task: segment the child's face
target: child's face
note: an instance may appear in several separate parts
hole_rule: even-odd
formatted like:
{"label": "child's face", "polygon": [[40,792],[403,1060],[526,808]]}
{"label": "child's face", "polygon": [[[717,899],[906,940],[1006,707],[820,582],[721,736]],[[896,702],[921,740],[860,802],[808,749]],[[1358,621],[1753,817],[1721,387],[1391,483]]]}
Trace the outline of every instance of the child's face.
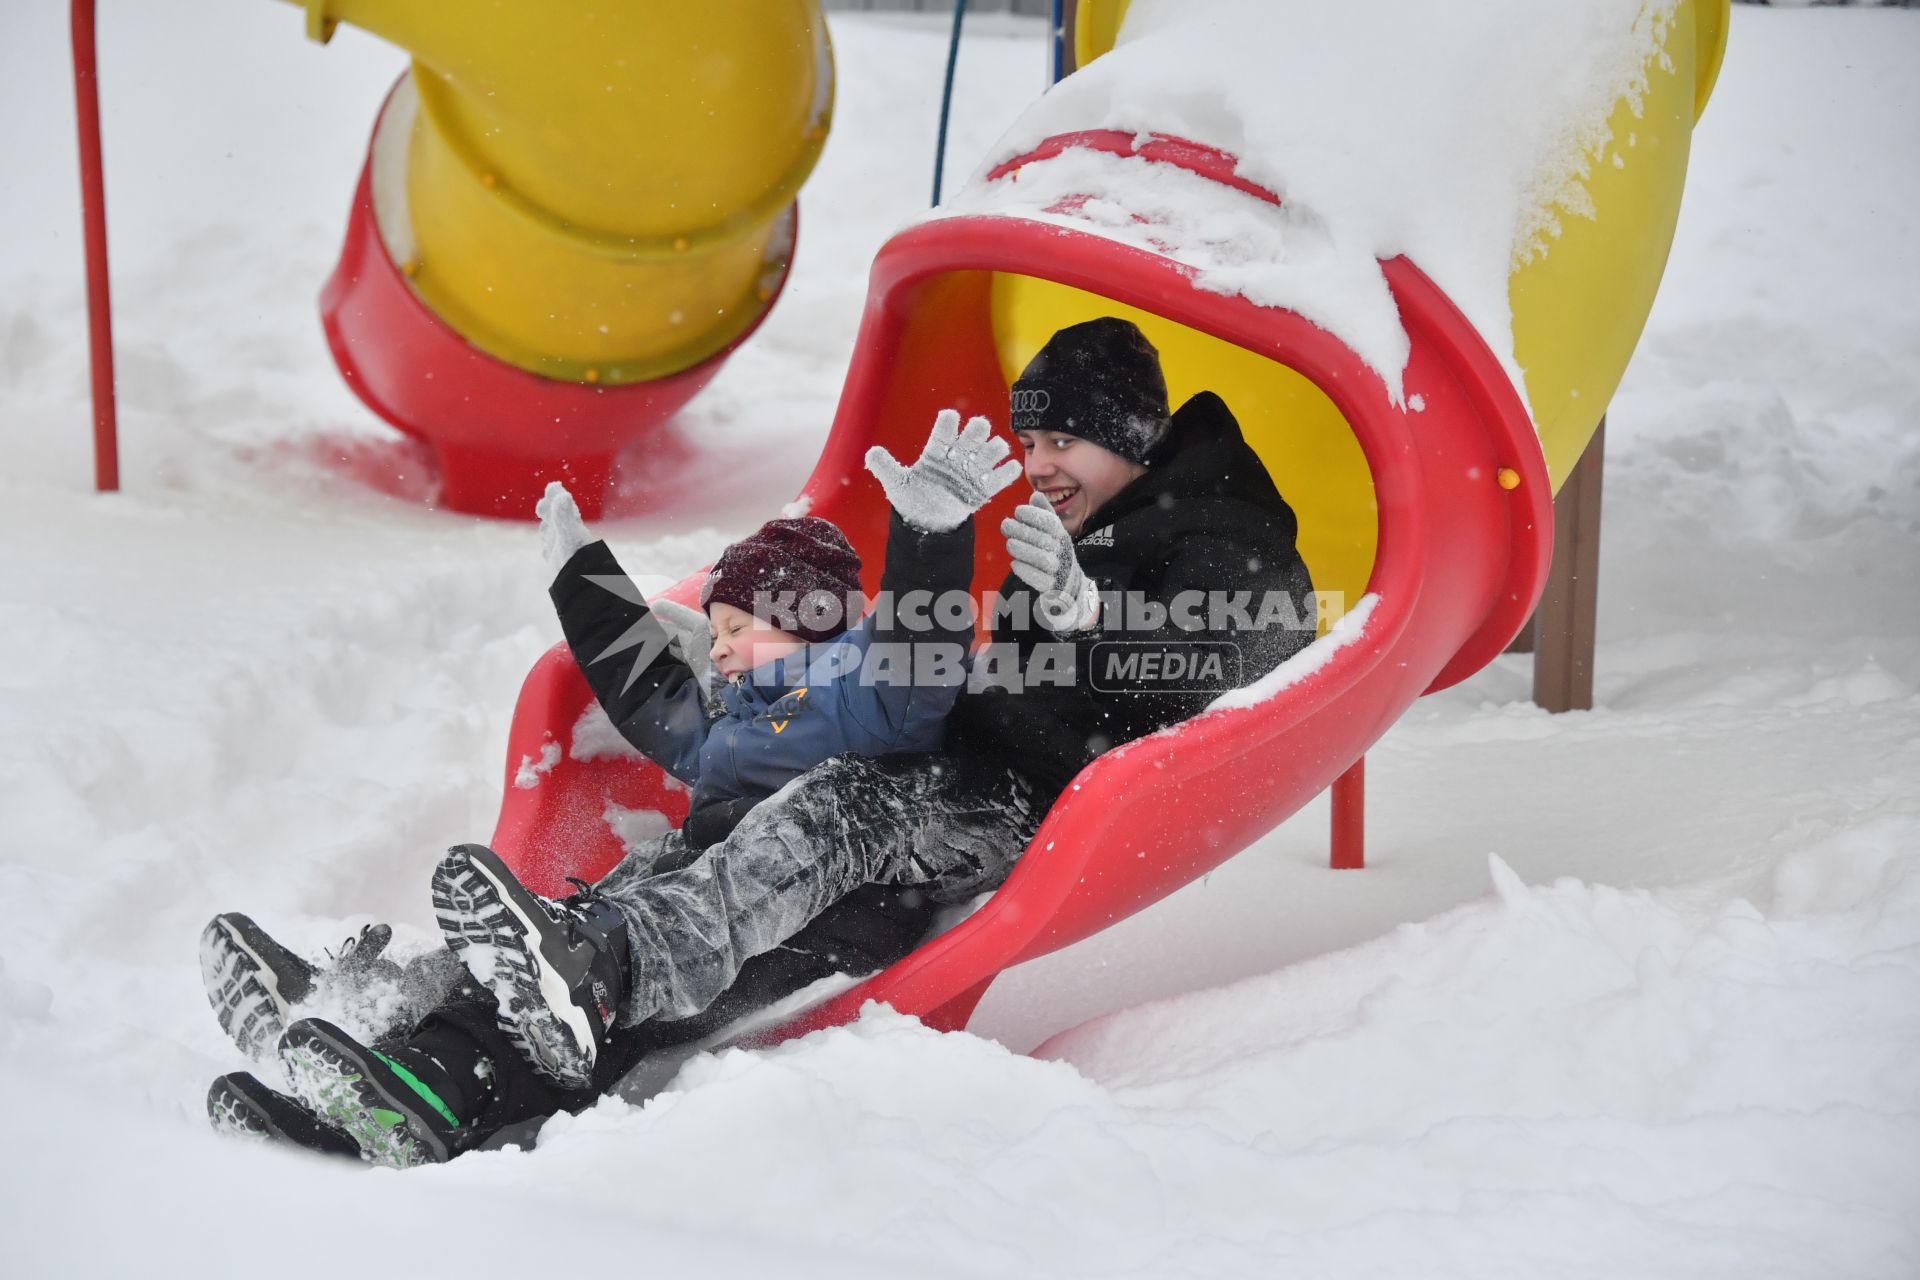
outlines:
{"label": "child's face", "polygon": [[755,668],[803,649],[807,642],[803,639],[774,627],[750,613],[730,604],[716,601],[709,606],[708,613],[713,633],[713,644],[709,655],[714,668],[724,678],[733,679]]}
{"label": "child's face", "polygon": [[1087,440],[1063,433],[1022,431],[1015,436],[1024,450],[1024,473],[1035,491],[1045,495],[1070,536],[1082,534],[1086,518],[1143,473],[1146,468]]}

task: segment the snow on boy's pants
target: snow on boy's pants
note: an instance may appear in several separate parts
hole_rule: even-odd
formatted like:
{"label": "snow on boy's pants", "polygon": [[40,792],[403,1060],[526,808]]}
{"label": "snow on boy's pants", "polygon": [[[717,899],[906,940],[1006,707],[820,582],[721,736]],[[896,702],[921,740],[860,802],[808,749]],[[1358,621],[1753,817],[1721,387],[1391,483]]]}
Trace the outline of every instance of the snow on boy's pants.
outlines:
{"label": "snow on boy's pants", "polygon": [[832,904],[865,884],[921,887],[934,902],[959,903],[1002,883],[1045,815],[1029,782],[1005,767],[975,758],[940,755],[898,755],[882,757],[839,756],[810,770],[755,807],[725,839],[677,867],[658,850],[637,851],[598,883],[594,891],[627,917],[633,981],[620,1024],[696,1015],[732,984],[743,962],[778,946]]}

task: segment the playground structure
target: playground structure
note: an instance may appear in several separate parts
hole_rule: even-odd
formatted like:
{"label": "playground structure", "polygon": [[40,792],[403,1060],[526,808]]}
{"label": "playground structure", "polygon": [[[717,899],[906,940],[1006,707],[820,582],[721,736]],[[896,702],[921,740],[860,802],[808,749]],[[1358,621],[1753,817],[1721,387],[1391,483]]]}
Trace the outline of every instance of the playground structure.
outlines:
{"label": "playground structure", "polygon": [[[322,296],[323,323],[335,360],[359,397],[390,424],[429,443],[439,461],[442,505],[463,511],[526,519],[549,479],[566,480],[589,516],[599,514],[621,451],[654,438],[766,316],[785,282],[796,241],[798,193],[826,139],[833,95],[832,55],[817,0],[767,0],[750,6],[620,5],[577,11],[525,1],[493,6],[480,24],[441,0],[333,0],[308,5],[309,34],[324,40],[341,20],[390,39],[415,59],[382,108],[355,196],[342,258]],[[649,478],[656,508],[672,490],[672,445],[649,466],[632,468],[628,482]]]}
{"label": "playground structure", "polygon": [[[1130,156],[1206,178],[1220,202],[1280,202],[1236,173],[1235,157],[1180,138],[1089,130],[1055,137],[987,174],[964,216],[937,217],[896,234],[876,255],[863,325],[829,440],[801,494],[812,512],[841,524],[877,575],[887,515],[876,486],[863,484],[860,459],[872,443],[906,454],[941,407],[1004,422],[1010,380],[1056,327],[1104,313],[1133,318],[1160,349],[1174,400],[1203,387],[1222,393],[1300,516],[1301,548],[1319,587],[1358,606],[1346,625],[1259,685],[1178,726],[1102,755],[1055,805],[1007,883],[968,918],[890,968],[784,1025],[776,1036],[846,1021],[872,999],[944,1028],[961,1028],[998,972],[1091,935],[1218,866],[1340,779],[1416,698],[1463,680],[1507,648],[1539,602],[1553,545],[1553,495],[1585,450],[1640,334],[1672,242],[1693,123],[1706,103],[1724,48],[1728,0],[1683,0],[1663,34],[1639,104],[1617,103],[1615,129],[1634,121],[1643,141],[1632,167],[1597,167],[1586,183],[1595,216],[1570,223],[1546,253],[1514,269],[1508,288],[1531,415],[1487,342],[1414,263],[1400,257],[1381,264],[1411,342],[1400,401],[1347,345],[1294,312],[1195,287],[1192,264],[1105,236],[995,211],[997,191],[1012,208],[1021,171],[1075,150]],[[606,816],[619,809],[655,809],[678,821],[686,801],[657,770],[626,759],[572,757],[574,727],[592,711],[590,695],[563,645],[547,654],[528,677],[509,738],[507,798],[493,842],[535,887],[562,891],[564,875],[600,875],[622,855]],[[997,585],[1007,566],[985,539],[974,589]],[[559,764],[529,787],[512,785],[522,765],[559,749]],[[1087,19],[1082,6],[1081,56],[1101,52],[1086,33],[1117,31],[1118,22]],[[983,514],[989,528],[1017,498],[1004,495]],[[685,602],[698,592],[698,574],[667,593]]]}
{"label": "playground structure", "polygon": [[[1723,55],[1729,0],[1680,0],[1635,100],[1615,103],[1613,130],[1642,136],[1632,166],[1596,166],[1583,182],[1594,216],[1568,221],[1549,249],[1513,269],[1508,291],[1525,403],[1494,350],[1413,261],[1380,263],[1411,344],[1399,399],[1348,345],[1295,312],[1196,287],[1192,262],[1114,239],[1098,224],[1042,223],[1020,213],[1019,179],[1072,152],[1123,156],[1195,176],[1220,206],[1278,214],[1279,198],[1237,174],[1236,157],[1184,138],[1092,128],[1056,135],[974,181],[962,215],[936,217],[897,233],[875,256],[866,310],[830,437],[800,496],[856,543],[876,588],[888,514],[860,461],[873,443],[911,457],[938,409],[983,414],[1005,429],[1008,383],[1057,327],[1105,313],[1134,319],[1161,351],[1174,402],[1204,387],[1224,396],[1300,518],[1300,547],[1318,586],[1353,608],[1346,624],[1269,678],[1192,720],[1099,757],[1055,806],[1005,886],[970,916],[902,961],[778,1029],[782,1035],[850,1019],[870,999],[957,1029],[999,971],[1086,937],[1216,867],[1333,785],[1338,815],[1357,806],[1358,762],[1416,698],[1467,678],[1510,644],[1538,603],[1554,547],[1554,496],[1588,446],[1651,308],[1677,217],[1691,134]],[[615,455],[655,429],[706,382],[773,303],[793,252],[794,194],[818,154],[831,102],[831,61],[815,0],[767,0],[747,30],[722,32],[684,7],[666,31],[623,9],[611,20],[645,25],[646,66],[588,102],[567,70],[583,35],[526,13],[495,31],[458,31],[443,0],[308,0],[309,33],[323,40],[337,19],[367,25],[417,54],[377,123],[340,264],[322,299],[329,341],[358,393],[388,420],[431,441],[441,457],[449,506],[523,516],[548,478],[566,479],[592,513]],[[576,729],[596,708],[564,645],[541,657],[525,681],[508,740],[505,798],[492,842],[536,890],[565,893],[565,877],[603,875],[625,852],[611,822],[626,810],[685,818],[686,794],[660,770],[629,755],[574,754]],[[606,140],[664,76],[699,76],[684,51],[725,35],[781,71],[696,143],[675,143],[656,119],[648,153],[607,155]],[[1125,0],[1080,0],[1072,29],[1079,62],[1095,61],[1124,32]],[[982,539],[975,590],[997,586],[1007,569],[998,540]],[[739,169],[720,174],[672,159],[738,153]],[[571,301],[564,321],[541,300],[557,280]],[[665,593],[686,604],[698,596],[699,573]],[[74,0],[77,50],[84,16],[91,50],[91,1]],[[87,134],[90,64],[81,64],[82,136]],[[990,527],[1018,498],[1007,493],[983,514]],[[682,216],[691,191],[710,217]]]}
{"label": "playground structure", "polygon": [[[663,428],[763,320],[784,286],[797,238],[797,195],[825,144],[833,104],[834,64],[818,0],[757,0],[753,5],[623,4],[583,9],[512,0],[490,5],[483,23],[455,0],[305,0],[307,35],[324,43],[342,21],[389,39],[413,58],[380,110],[351,208],[342,256],[320,299],[328,346],[349,386],[380,418],[430,446],[438,465],[442,507],[526,520],[549,479],[565,479],[589,517],[600,513],[618,456],[653,441],[659,449],[625,475],[625,488],[657,509],[671,500],[679,443]],[[97,487],[118,485],[92,0],[72,0],[93,342]]]}

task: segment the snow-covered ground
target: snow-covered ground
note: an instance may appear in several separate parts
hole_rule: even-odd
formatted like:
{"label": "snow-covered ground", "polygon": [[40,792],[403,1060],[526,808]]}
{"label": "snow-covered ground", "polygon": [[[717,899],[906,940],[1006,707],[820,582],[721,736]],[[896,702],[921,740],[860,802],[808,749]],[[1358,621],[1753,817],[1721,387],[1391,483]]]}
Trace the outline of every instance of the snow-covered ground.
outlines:
{"label": "snow-covered ground", "polygon": [[[101,21],[127,491],[92,495],[65,7],[44,0],[0,13],[0,1125],[0,1253],[7,1275],[332,1273],[342,1267],[602,1267],[747,1275],[1915,1276],[1920,1270],[1920,255],[1909,225],[1920,200],[1920,13],[1737,9],[1663,292],[1610,421],[1596,711],[1552,718],[1527,703],[1527,666],[1512,658],[1414,709],[1370,756],[1370,870],[1325,871],[1325,806],[1315,805],[1211,877],[1083,945],[1006,975],[965,1035],[938,1035],[888,1013],[766,1053],[700,1059],[645,1109],[612,1103],[551,1125],[541,1147],[398,1176],[217,1142],[200,1114],[206,1081],[237,1065],[201,997],[193,941],[207,915],[238,907],[316,951],[375,915],[428,942],[424,876],[444,844],[491,830],[517,681],[555,636],[531,530],[443,515],[347,479],[342,454],[408,461],[339,382],[313,319],[375,107],[401,56],[349,30],[317,49],[287,5],[105,3]],[[790,497],[825,436],[877,244],[925,203],[945,28],[937,20],[836,20],[841,92],[834,137],[806,194],[800,264],[777,313],[687,417],[714,457],[710,516],[632,519],[606,528],[634,569],[677,577]],[[1038,91],[1045,59],[1036,25],[973,23],[948,172],[966,172]]]}

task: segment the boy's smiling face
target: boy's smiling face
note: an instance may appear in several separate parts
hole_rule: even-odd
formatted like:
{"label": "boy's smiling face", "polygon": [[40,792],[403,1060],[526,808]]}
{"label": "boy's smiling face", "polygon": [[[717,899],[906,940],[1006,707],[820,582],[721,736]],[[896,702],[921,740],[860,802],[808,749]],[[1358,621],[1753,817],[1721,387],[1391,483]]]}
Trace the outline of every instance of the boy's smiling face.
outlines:
{"label": "boy's smiling face", "polygon": [[807,643],[804,639],[774,627],[752,614],[733,605],[717,601],[709,605],[708,614],[713,634],[713,644],[709,655],[714,669],[725,679],[734,679],[757,667],[777,660],[805,648]]}
{"label": "boy's smiling face", "polygon": [[1063,432],[1022,431],[1015,434],[1023,450],[1025,475],[1034,490],[1045,496],[1070,535],[1079,537],[1087,517],[1145,472],[1146,468],[1094,443]]}

